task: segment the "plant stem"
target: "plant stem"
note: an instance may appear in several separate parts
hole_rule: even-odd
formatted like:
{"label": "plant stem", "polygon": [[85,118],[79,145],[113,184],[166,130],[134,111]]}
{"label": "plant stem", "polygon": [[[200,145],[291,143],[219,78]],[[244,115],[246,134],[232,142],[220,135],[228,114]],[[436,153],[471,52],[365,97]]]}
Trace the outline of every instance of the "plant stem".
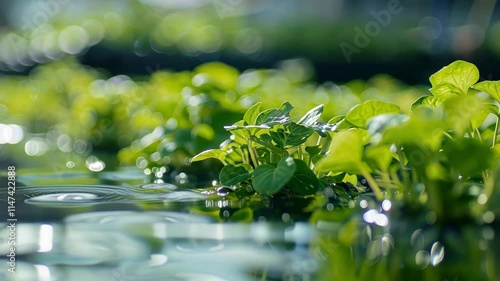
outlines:
{"label": "plant stem", "polygon": [[377,199],[377,200],[381,201],[385,198],[384,197],[380,188],[374,179],[366,169],[361,162],[358,166],[359,169],[361,173],[368,183],[372,189]]}
{"label": "plant stem", "polygon": [[495,131],[494,131],[492,147],[494,147],[496,144],[497,140],[497,136],[500,123],[500,118],[498,115],[497,118],[495,126]]}
{"label": "plant stem", "polygon": [[403,161],[404,161],[404,157],[403,152],[401,146],[398,146],[397,149],[397,153],[399,160],[400,165],[401,167],[401,171],[403,178],[403,182],[404,186],[408,188],[410,185],[410,177],[408,173],[408,170],[406,166]]}
{"label": "plant stem", "polygon": [[255,149],[252,144],[252,141],[250,140],[248,140],[248,147],[249,153],[255,168],[259,166],[259,163],[257,159],[257,154]]}

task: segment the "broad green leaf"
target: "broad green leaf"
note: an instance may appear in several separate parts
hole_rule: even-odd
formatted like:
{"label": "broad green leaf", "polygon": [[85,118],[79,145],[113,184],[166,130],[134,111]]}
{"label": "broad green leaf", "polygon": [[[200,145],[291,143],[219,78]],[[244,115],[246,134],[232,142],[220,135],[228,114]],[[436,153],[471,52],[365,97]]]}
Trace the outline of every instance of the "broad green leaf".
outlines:
{"label": "broad green leaf", "polygon": [[461,173],[462,176],[473,176],[491,167],[493,161],[494,155],[490,149],[489,144],[483,143],[475,139],[467,138],[463,138],[448,142],[443,146],[443,150],[448,159],[449,164]]}
{"label": "broad green leaf", "polygon": [[345,117],[345,115],[338,115],[340,116],[336,116],[330,119],[327,123],[329,124],[333,124],[341,122]]}
{"label": "broad green leaf", "polygon": [[492,114],[498,116],[499,112],[498,114],[499,108],[495,104],[491,104],[487,103],[485,105],[484,103],[484,108],[476,113],[472,118],[471,120],[471,124],[473,129],[477,129],[481,126],[488,116],[490,114]]}
{"label": "broad green leaf", "polygon": [[210,150],[206,150],[196,155],[190,159],[190,162],[194,162],[201,161],[207,159],[213,158],[217,159],[221,161],[225,161],[224,160],[227,155],[227,152],[223,150],[217,149],[208,149]]}
{"label": "broad green leaf", "polygon": [[257,116],[259,115],[261,106],[262,104],[263,103],[259,102],[255,104],[250,108],[248,109],[244,115],[243,120],[249,125],[254,125],[256,124]]}
{"label": "broad green leaf", "polygon": [[402,124],[408,120],[408,116],[403,114],[394,114],[388,113],[390,114],[382,114],[374,117],[369,120],[368,125],[368,132],[371,136],[371,143],[378,144],[382,138],[384,131],[389,128],[393,128],[401,124]]}
{"label": "broad green leaf", "polygon": [[357,105],[350,109],[345,118],[349,123],[359,128],[366,128],[368,120],[373,117],[377,115],[388,113],[400,113],[401,109],[397,105],[390,103],[385,102],[376,100],[369,100],[365,102]]}
{"label": "broad green leaf", "polygon": [[433,96],[421,96],[411,105],[411,109],[412,111],[419,107],[420,106],[428,106],[432,108],[434,108],[438,107],[441,103],[441,102],[437,97]]}
{"label": "broad green leaf", "polygon": [[[477,82],[479,78],[479,72],[477,68],[474,64],[461,60],[457,60],[430,76],[430,81],[432,86],[431,93],[435,88],[435,91],[443,91],[441,90],[437,90],[445,84],[449,84],[451,86],[447,86],[447,90],[456,89],[460,91],[459,94],[467,95],[469,88]],[[454,88],[450,87],[453,86]]]}
{"label": "broad green leaf", "polygon": [[220,172],[219,178],[221,183],[226,186],[229,186],[238,184],[247,180],[251,177],[251,174],[247,171],[246,167],[229,164],[229,165],[224,166]]}
{"label": "broad green leaf", "polygon": [[380,143],[402,145],[414,145],[427,147],[433,150],[438,148],[441,142],[441,138],[445,130],[449,130],[450,126],[448,122],[442,120],[442,116],[434,110],[426,107],[420,107],[422,108],[417,108],[407,120],[394,127],[389,128],[384,131]]}
{"label": "broad green leaf", "polygon": [[277,109],[269,109],[262,112],[257,116],[256,123],[257,127],[259,125],[270,128],[275,125],[280,124],[284,125],[290,122],[290,118],[289,114],[293,107],[289,102],[285,102]]}
{"label": "broad green leaf", "polygon": [[474,85],[473,88],[481,91],[484,92],[489,95],[495,100],[500,103],[500,81],[484,81]]}
{"label": "broad green leaf", "polygon": [[321,151],[321,147],[319,146],[307,146],[306,148],[305,146],[305,151],[312,157],[320,153]]}
{"label": "broad green leaf", "polygon": [[326,172],[337,172],[358,173],[359,169],[358,168],[362,161],[363,143],[363,136],[359,129],[350,129],[350,130],[338,132],[333,136],[330,150],[324,160],[320,163],[319,170]]}
{"label": "broad green leaf", "polygon": [[[444,84],[440,84],[435,86],[430,89],[429,90],[436,99],[440,101],[443,101],[449,98],[459,95],[463,94],[461,89],[456,86],[451,84],[446,83]],[[427,101],[430,103],[434,103],[434,101]]]}
{"label": "broad green leaf", "polygon": [[278,147],[283,149],[286,148],[297,146],[305,142],[309,136],[313,133],[312,129],[293,123],[291,123],[283,128],[279,128],[275,131],[271,131],[270,134],[271,137]]}
{"label": "broad green leaf", "polygon": [[257,192],[262,194],[271,195],[276,193],[280,191],[289,181],[293,176],[296,169],[296,165],[292,157],[288,157],[290,158],[285,158],[279,161],[276,167],[272,165],[268,164],[264,164],[259,166],[254,170],[253,175],[253,182],[252,180],[253,187]]}
{"label": "broad green leaf", "polygon": [[299,159],[294,159],[294,160],[296,166],[296,170],[292,177],[287,184],[287,187],[292,191],[298,194],[303,195],[310,195],[315,193],[319,190],[320,186],[320,182],[312,170],[308,166],[305,162]]}
{"label": "broad green leaf", "polygon": [[[443,103],[443,107],[446,114],[446,118],[452,123],[454,128],[459,134],[464,133],[467,129],[468,131],[472,125],[473,118],[479,115],[483,115],[485,111],[489,111],[487,104],[476,96],[468,95],[466,96],[458,96],[450,98]],[[477,122],[481,120],[476,120]]]}
{"label": "broad green leaf", "polygon": [[298,124],[304,125],[306,126],[310,126],[314,125],[321,115],[323,111],[323,105],[319,105],[307,112],[298,122]]}
{"label": "broad green leaf", "polygon": [[380,170],[381,171],[386,171],[391,163],[393,158],[393,154],[390,149],[389,145],[383,145],[379,146],[373,146],[366,149],[364,153],[364,160],[369,166]]}

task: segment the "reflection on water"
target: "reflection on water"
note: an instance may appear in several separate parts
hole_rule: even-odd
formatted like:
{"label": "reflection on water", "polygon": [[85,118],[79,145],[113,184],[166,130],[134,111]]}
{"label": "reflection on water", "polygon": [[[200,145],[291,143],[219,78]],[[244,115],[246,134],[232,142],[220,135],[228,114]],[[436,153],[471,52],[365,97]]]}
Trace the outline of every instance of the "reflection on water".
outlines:
{"label": "reflection on water", "polygon": [[[98,175],[93,185],[74,184],[82,175],[75,174],[61,178],[20,176],[30,185],[25,187],[20,181],[17,189],[16,274],[8,274],[6,268],[0,272],[0,280],[13,281],[93,280],[118,281],[182,280],[190,281],[327,280],[454,280],[495,280],[499,237],[495,235],[494,218],[477,225],[436,227],[436,216],[431,212],[401,216],[400,202],[387,200],[378,203],[366,196],[349,204],[349,208],[326,207],[312,215],[305,210],[318,205],[313,200],[288,198],[271,200],[264,197],[240,198],[232,188],[218,186],[199,190],[188,189],[171,183],[145,183],[134,175],[123,175],[119,172],[106,172]],[[9,227],[0,222],[0,263],[7,265]],[[0,192],[0,201],[5,202],[6,192],[3,188]]]}

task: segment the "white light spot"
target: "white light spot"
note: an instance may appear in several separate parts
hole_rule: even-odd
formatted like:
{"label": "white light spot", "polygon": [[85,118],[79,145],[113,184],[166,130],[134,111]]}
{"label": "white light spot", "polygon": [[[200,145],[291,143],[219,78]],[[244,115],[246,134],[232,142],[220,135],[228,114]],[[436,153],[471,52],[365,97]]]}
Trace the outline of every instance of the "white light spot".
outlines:
{"label": "white light spot", "polygon": [[44,154],[47,152],[48,148],[47,144],[46,144],[44,139],[38,138],[34,138],[26,142],[25,147],[25,153],[30,156],[39,156]]}
{"label": "white light spot", "polygon": [[387,226],[389,222],[388,217],[384,214],[378,214],[375,220],[375,223],[380,226],[384,226],[383,227]]}
{"label": "white light spot", "polygon": [[367,200],[363,200],[365,199],[361,200],[359,204],[361,208],[365,209],[366,208],[368,207],[368,203]]}
{"label": "white light spot", "polygon": [[490,224],[488,223],[492,223],[495,219],[495,216],[493,212],[489,211],[488,211],[483,214],[483,220],[484,222]]}
{"label": "white light spot", "polygon": [[483,193],[479,195],[477,199],[478,204],[482,205],[486,204],[488,200],[488,196],[485,194]]}
{"label": "white light spot", "polygon": [[382,203],[382,209],[385,211],[389,211],[391,209],[392,205],[391,201],[387,199],[385,199]]}
{"label": "white light spot", "polygon": [[368,223],[374,223],[376,219],[378,214],[380,214],[376,211],[378,210],[372,209],[363,214],[363,219]]}
{"label": "white light spot", "polygon": [[48,252],[52,250],[53,246],[53,227],[50,225],[44,224],[40,226],[39,237],[39,247],[38,252]]}

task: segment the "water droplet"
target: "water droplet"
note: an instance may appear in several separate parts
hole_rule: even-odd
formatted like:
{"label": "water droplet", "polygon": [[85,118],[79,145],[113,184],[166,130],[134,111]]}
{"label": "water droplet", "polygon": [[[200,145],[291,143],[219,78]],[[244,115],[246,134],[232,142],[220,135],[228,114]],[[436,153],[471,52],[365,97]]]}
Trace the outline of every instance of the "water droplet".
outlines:
{"label": "water droplet", "polygon": [[217,190],[217,194],[221,196],[223,196],[228,195],[228,194],[233,192],[233,190],[229,188],[225,187],[219,187],[215,190]]}
{"label": "water droplet", "polygon": [[423,248],[425,243],[425,239],[423,233],[421,229],[417,229],[416,232],[415,230],[411,236],[411,245],[416,249],[421,249]]}
{"label": "water droplet", "polygon": [[429,253],[426,251],[418,251],[415,257],[415,261],[418,266],[422,268],[426,268],[428,266],[431,259]]}
{"label": "water droplet", "polygon": [[431,263],[433,266],[437,266],[443,259],[445,254],[444,246],[439,242],[435,242],[432,246],[431,248],[430,259]]}

